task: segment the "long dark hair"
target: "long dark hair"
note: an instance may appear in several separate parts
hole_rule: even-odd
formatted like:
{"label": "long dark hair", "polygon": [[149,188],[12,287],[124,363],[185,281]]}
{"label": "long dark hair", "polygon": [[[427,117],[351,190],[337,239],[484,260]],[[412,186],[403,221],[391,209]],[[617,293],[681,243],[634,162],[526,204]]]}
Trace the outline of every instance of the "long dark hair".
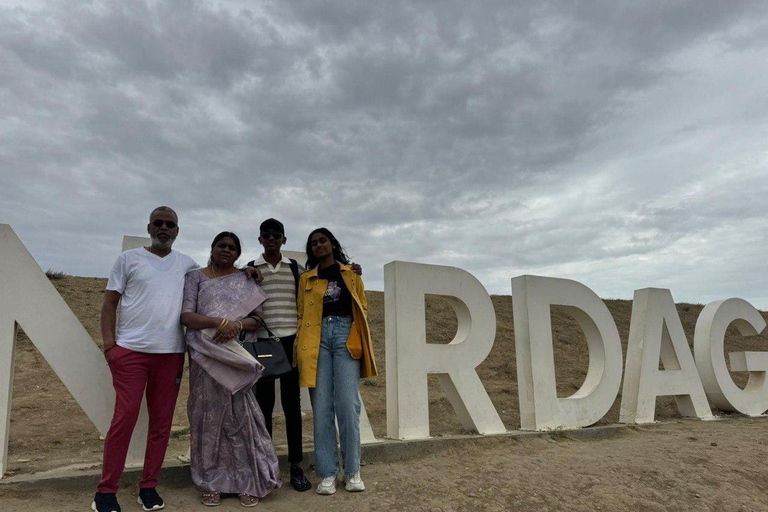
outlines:
{"label": "long dark hair", "polygon": [[237,256],[236,261],[240,256],[242,252],[241,243],[239,238],[234,232],[225,231],[218,234],[213,240],[211,244],[211,254],[209,257],[208,266],[212,265],[213,262],[212,257],[212,252],[217,243],[224,238],[228,237],[233,240],[237,249]]}
{"label": "long dark hair", "polygon": [[329,239],[333,248],[333,255],[335,260],[344,264],[349,264],[349,259],[344,249],[334,235],[326,227],[321,227],[312,231],[307,238],[306,249],[307,259],[306,268],[311,269],[315,268],[319,262],[312,252],[311,241],[312,236],[317,233],[321,233]]}

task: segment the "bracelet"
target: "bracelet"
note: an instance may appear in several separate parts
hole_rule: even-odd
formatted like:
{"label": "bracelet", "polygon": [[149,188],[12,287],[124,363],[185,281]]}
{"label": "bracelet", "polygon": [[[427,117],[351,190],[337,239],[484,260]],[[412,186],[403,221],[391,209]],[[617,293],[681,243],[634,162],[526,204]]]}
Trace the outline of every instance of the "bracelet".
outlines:
{"label": "bracelet", "polygon": [[239,331],[243,331],[243,325],[241,321],[239,320],[234,321],[239,324]]}
{"label": "bracelet", "polygon": [[222,319],[222,320],[217,328],[217,330],[221,330],[227,326],[229,322],[227,319]]}

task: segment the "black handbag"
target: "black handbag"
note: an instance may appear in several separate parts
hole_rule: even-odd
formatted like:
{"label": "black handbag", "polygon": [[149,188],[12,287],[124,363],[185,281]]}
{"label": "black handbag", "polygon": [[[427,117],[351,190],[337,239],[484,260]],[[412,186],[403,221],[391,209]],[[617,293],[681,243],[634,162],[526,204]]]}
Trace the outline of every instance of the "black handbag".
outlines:
{"label": "black handbag", "polygon": [[[252,318],[265,329],[269,337],[266,339],[261,339],[255,342],[243,343],[243,347],[264,367],[262,374],[260,378],[266,380],[271,380],[276,379],[292,371],[292,367],[279,337],[274,335],[263,320],[256,316],[250,316],[247,318]],[[244,336],[241,332],[241,341]]]}

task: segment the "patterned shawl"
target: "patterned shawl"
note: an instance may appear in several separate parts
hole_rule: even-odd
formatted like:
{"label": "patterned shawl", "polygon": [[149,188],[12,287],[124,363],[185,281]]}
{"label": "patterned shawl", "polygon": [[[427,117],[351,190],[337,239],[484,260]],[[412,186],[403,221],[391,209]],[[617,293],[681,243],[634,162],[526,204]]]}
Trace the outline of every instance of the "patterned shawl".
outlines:
{"label": "patterned shawl", "polygon": [[[217,330],[211,329],[199,330],[187,329],[185,339],[192,358],[215,380],[233,394],[243,389],[247,389],[255,385],[264,368],[242,348],[231,346],[237,342],[232,341],[227,344],[217,344],[210,339]],[[230,320],[242,318],[260,306],[267,298],[259,286],[249,279],[241,271],[230,275],[201,281],[198,288],[197,305],[197,313],[208,316],[226,318]]]}

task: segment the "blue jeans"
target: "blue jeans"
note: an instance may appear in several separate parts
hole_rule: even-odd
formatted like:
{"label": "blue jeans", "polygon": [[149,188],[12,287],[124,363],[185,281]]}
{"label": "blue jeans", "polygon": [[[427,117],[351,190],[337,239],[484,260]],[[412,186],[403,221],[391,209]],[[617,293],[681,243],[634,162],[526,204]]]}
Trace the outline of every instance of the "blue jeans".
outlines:
{"label": "blue jeans", "polygon": [[352,322],[351,317],[341,317],[331,316],[323,318],[320,347],[318,358],[316,387],[309,390],[313,409],[313,419],[316,475],[321,478],[337,475],[339,468],[339,459],[336,440],[337,434],[334,416],[338,419],[339,433],[344,472],[350,476],[360,471],[360,443],[359,420],[361,409],[358,387],[360,375],[360,361],[352,358],[346,346]]}

